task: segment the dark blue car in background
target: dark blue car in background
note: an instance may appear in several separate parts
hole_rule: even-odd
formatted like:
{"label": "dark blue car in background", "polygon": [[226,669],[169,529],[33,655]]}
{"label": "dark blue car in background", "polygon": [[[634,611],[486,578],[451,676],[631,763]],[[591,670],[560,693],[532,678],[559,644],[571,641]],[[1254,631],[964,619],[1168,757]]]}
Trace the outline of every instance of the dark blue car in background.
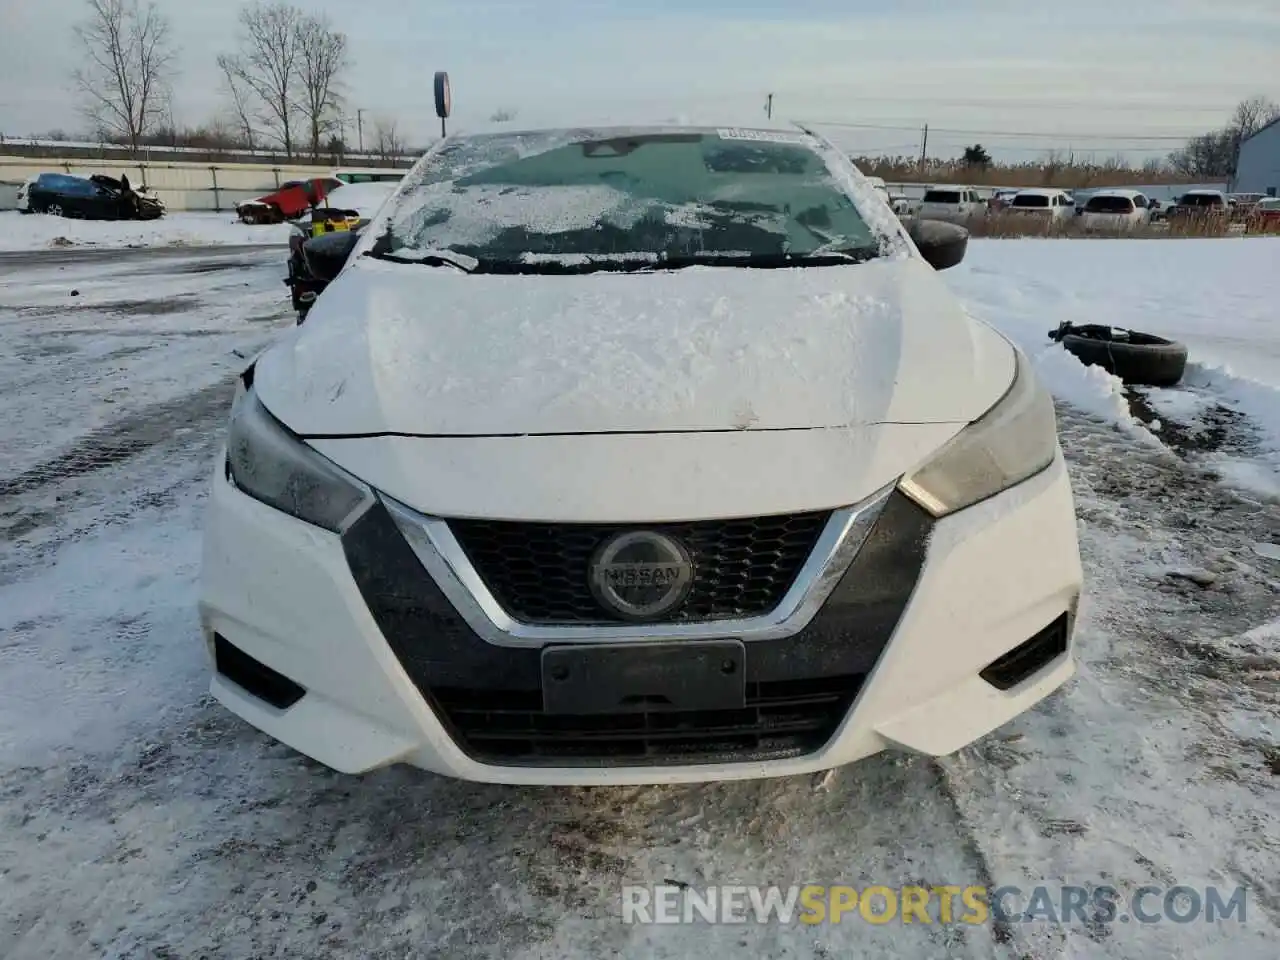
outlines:
{"label": "dark blue car in background", "polygon": [[118,179],[102,175],[94,175],[87,178],[58,173],[44,173],[28,181],[19,189],[18,208],[27,213],[44,213],[57,216],[101,220],[149,220],[164,216],[165,208],[161,201],[133,190],[126,176]]}

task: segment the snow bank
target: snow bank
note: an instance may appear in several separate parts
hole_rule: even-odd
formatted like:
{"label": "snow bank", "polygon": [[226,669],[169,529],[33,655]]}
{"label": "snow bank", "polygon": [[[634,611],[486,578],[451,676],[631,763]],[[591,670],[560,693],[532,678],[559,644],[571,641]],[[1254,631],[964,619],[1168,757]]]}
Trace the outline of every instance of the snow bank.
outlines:
{"label": "snow bank", "polygon": [[1227,239],[1095,240],[972,240],[965,263],[944,274],[961,294],[1005,310],[986,319],[1042,333],[1063,320],[1130,326],[1187,343],[1192,363],[1228,367],[1235,374],[1280,389],[1280,331],[1275,308],[1280,299],[1280,237],[1255,237]]}
{"label": "snow bank", "polygon": [[[1080,301],[1068,283],[1053,283],[1061,271],[1057,267],[1046,269],[1038,263],[1018,264],[1016,249],[1036,243],[1044,247],[1049,241],[993,240],[972,240],[965,263],[943,274],[954,291],[964,300],[970,314],[993,325],[1013,341],[1033,360],[1038,374],[1055,397],[1088,414],[1094,415],[1154,441],[1149,432],[1130,414],[1121,381],[1100,368],[1085,366],[1047,336],[1063,319],[1082,323],[1094,316],[1090,306]],[[1071,241],[1080,247],[1098,245]],[[1015,250],[1013,259],[1006,255]]]}
{"label": "snow bank", "polygon": [[[1228,409],[1244,415],[1250,428],[1255,432],[1259,450],[1249,452],[1249,456],[1241,456],[1237,453],[1217,453],[1211,458],[1213,465],[1226,481],[1235,486],[1270,497],[1280,498],[1280,390],[1266,383],[1236,375],[1229,366],[1190,363],[1182,383],[1185,391],[1163,391],[1167,394],[1181,393],[1185,396],[1213,397],[1215,401]],[[1263,352],[1280,340],[1280,331],[1275,331],[1269,344],[1265,339],[1259,345]],[[1166,395],[1161,401],[1167,409],[1171,398]]]}
{"label": "snow bank", "polygon": [[1061,322],[1109,324],[1148,332],[1185,342],[1190,353],[1187,372],[1177,389],[1144,391],[1150,404],[1161,417],[1194,429],[1208,411],[1221,407],[1243,414],[1259,449],[1215,453],[1208,459],[1226,481],[1267,496],[1280,496],[1280,331],[1274,306],[1280,299],[1280,238],[1251,238],[1230,240],[972,240],[966,262],[942,275],[975,315],[1001,330],[1029,354],[1053,395],[1084,412],[1099,416],[1151,441],[1155,437],[1131,417],[1120,380],[1095,367],[1085,367],[1047,336]]}
{"label": "snow bank", "polygon": [[95,221],[8,212],[0,214],[0,251],[30,251],[70,246],[88,246],[102,248],[227,245],[249,244],[260,245],[287,244],[290,226],[286,224],[248,226],[241,223],[231,213],[173,212],[156,221]]}

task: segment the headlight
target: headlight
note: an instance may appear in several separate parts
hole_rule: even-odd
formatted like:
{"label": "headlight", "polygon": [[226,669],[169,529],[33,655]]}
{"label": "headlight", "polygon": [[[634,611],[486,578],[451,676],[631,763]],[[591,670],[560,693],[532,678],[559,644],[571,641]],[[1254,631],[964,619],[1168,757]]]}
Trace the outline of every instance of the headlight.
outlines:
{"label": "headlight", "polygon": [[227,446],[227,461],[231,479],[242,492],[266,504],[308,523],[339,533],[374,499],[371,489],[304,444],[270,415],[251,388],[239,395],[233,406]]}
{"label": "headlight", "polygon": [[1052,398],[1035,377],[1025,356],[1015,348],[1016,366],[1013,384],[997,404],[946,444],[928,463],[903,480],[901,490],[934,515],[940,517],[980,502],[1041,472],[1053,462],[1057,449],[1056,422]]}

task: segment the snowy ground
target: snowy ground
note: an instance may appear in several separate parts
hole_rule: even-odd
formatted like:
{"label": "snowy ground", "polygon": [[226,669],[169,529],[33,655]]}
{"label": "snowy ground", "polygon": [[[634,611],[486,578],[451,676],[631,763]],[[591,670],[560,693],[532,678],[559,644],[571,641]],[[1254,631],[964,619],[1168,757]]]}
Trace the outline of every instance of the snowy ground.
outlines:
{"label": "snowy ground", "polygon": [[0,212],[0,251],[28,251],[68,246],[108,248],[223,245],[271,245],[288,243],[289,224],[259,225],[250,226],[240,223],[233,213],[173,212],[156,221],[92,221],[42,215],[24,215],[14,211]]}
{"label": "snowy ground", "polygon": [[1044,335],[1063,321],[1130,327],[1185,342],[1190,353],[1187,374],[1177,390],[1141,389],[1155,433],[1167,424],[1177,433],[1174,444],[1199,448],[1201,459],[1232,483],[1265,496],[1280,497],[1280,267],[1280,238],[1246,238],[1227,240],[1096,241],[1102,247],[1071,240],[975,241],[966,262],[946,275],[975,313],[995,323],[1034,356],[1055,394],[1082,410],[1107,418],[1130,419],[1120,385],[1097,368],[1084,368]]}
{"label": "snowy ground", "polygon": [[[501,957],[1106,958],[1273,958],[1280,927],[1280,502],[1223,481],[1220,456],[1270,471],[1275,437],[1264,416],[1275,397],[1240,359],[1278,348],[1280,329],[1245,328],[1245,317],[1265,318],[1277,279],[1258,265],[1280,261],[1275,242],[1208,244],[1191,279],[1160,265],[1184,243],[1079,242],[974,243],[968,263],[948,274],[972,307],[1025,344],[1060,397],[1061,425],[1077,497],[1088,590],[1080,618],[1080,676],[1040,708],[953,758],[881,756],[843,770],[821,790],[808,778],[671,788],[537,789],[468,785],[400,768],[353,779],[323,769],[262,736],[209,701],[193,606],[203,491],[239,360],[290,324],[278,252],[155,251],[0,259],[0,389],[7,400],[0,430],[0,958]],[[633,927],[618,922],[620,883],[685,883],[1082,884],[1249,887],[1247,924],[976,927],[849,923],[834,927]],[[1087,373],[1042,335],[1059,321],[1100,318],[1161,333],[1184,321],[1196,363],[1241,365],[1150,401],[1165,417],[1159,436],[1186,439],[1198,418],[1217,425],[1205,442],[1165,446],[1133,422],[1113,380]],[[1224,324],[1259,342],[1234,354],[1219,343]],[[1210,418],[1213,403],[1239,415]],[[1195,311],[1215,326],[1194,331]]]}

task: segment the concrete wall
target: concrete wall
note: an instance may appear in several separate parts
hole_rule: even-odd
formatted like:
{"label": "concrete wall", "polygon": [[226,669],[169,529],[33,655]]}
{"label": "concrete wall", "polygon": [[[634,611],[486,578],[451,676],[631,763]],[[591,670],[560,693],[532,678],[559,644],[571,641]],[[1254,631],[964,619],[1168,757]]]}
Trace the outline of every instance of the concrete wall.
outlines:
{"label": "concrete wall", "polygon": [[1280,120],[1264,128],[1244,142],[1240,149],[1234,186],[1235,192],[1280,195]]}
{"label": "concrete wall", "polygon": [[333,167],[290,164],[216,164],[177,162],[150,163],[133,161],[78,159],[39,159],[22,157],[0,156],[0,210],[15,209],[18,186],[28,178],[47,172],[61,172],[84,176],[103,174],[115,177],[127,175],[132,184],[149,186],[170,210],[224,211],[233,209],[236,203],[271,192],[284,182],[332,174]]}

